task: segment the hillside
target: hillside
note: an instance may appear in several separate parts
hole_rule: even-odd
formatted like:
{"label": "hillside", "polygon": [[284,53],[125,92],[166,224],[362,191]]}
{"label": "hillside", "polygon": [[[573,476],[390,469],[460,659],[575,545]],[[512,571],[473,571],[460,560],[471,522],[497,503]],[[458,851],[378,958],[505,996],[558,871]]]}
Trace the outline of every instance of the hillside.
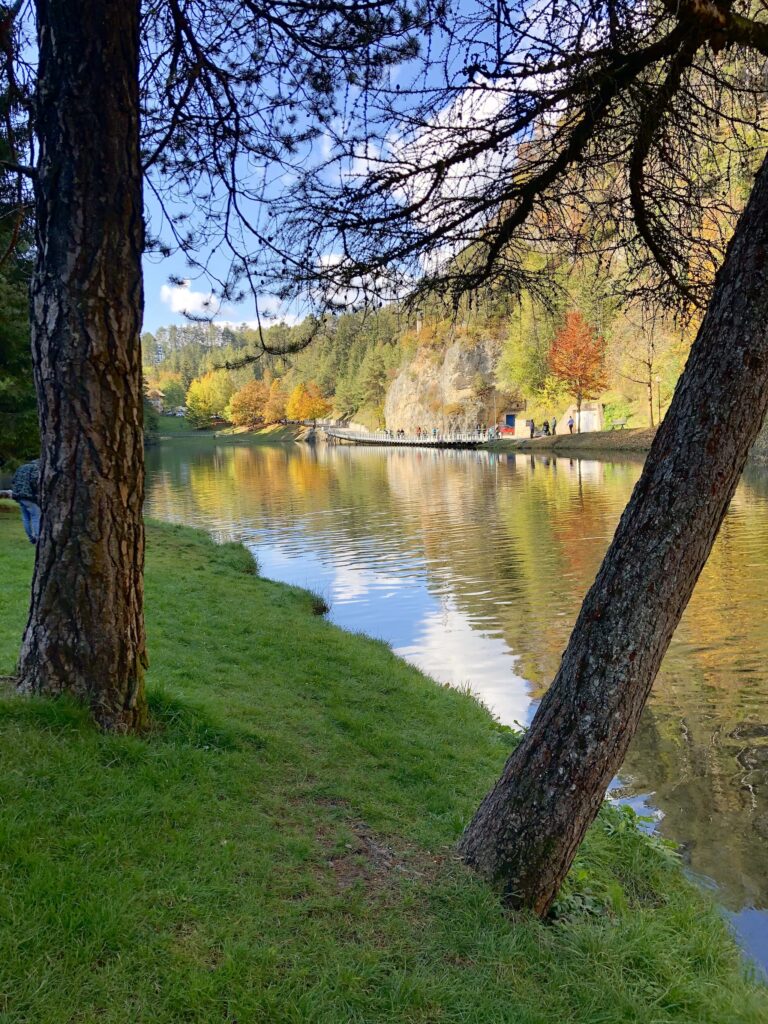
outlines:
{"label": "hillside", "polygon": [[[584,399],[596,398],[604,410],[604,420],[622,419],[637,429],[654,425],[668,404],[691,342],[693,326],[683,329],[659,320],[649,326],[630,309],[619,310],[612,292],[584,277],[558,285],[556,309],[525,294],[520,300],[507,296],[472,304],[451,313],[438,306],[417,312],[391,307],[330,317],[321,323],[311,319],[295,327],[276,325],[264,332],[269,348],[286,348],[312,338],[306,349],[282,356],[263,356],[248,363],[247,356],[259,354],[259,336],[246,327],[207,334],[197,325],[145,335],[145,377],[150,387],[164,393],[166,406],[186,405],[201,424],[218,414],[244,426],[286,417],[301,419],[329,416],[364,423],[370,428],[464,430],[501,421],[506,410],[516,410],[540,423],[576,407],[578,390],[584,386]],[[568,366],[559,375],[552,369],[552,351],[568,317],[578,316],[598,349],[598,363],[587,386],[569,379]],[[226,363],[246,362],[239,370],[216,369]],[[578,350],[566,362],[578,363]],[[263,382],[261,392],[252,382]]]}

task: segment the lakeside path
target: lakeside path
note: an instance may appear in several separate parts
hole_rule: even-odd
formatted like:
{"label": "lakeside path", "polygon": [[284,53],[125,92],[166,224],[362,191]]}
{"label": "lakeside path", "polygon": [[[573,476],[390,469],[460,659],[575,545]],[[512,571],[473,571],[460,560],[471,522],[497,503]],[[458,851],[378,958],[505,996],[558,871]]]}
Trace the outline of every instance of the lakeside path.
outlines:
{"label": "lakeside path", "polygon": [[[646,454],[656,433],[654,429],[625,429],[619,430],[535,438],[513,438],[481,443],[476,447],[495,452],[511,452],[520,451],[540,453],[555,452],[578,455],[583,452],[598,456],[603,453]],[[185,420],[161,416],[159,423],[160,439],[167,442],[192,438],[208,437],[218,443],[243,443],[274,444],[304,441],[309,429],[298,425],[282,425],[276,424],[257,429],[237,428],[222,428],[198,430],[189,426]],[[321,432],[318,441],[325,442]],[[380,447],[388,447],[383,441]],[[430,444],[424,447],[434,447]]]}
{"label": "lakeside path", "polygon": [[552,437],[502,439],[487,444],[482,447],[494,452],[505,451],[512,452],[519,451],[539,453],[551,452],[576,455],[585,454],[599,456],[603,454],[644,454],[649,451],[656,432],[655,428],[623,429],[575,434],[556,435]]}
{"label": "lakeside path", "polygon": [[[0,878],[3,1015],[11,1022],[120,1024],[224,1021],[329,1024],[345,1022],[512,1022],[757,1024],[768,1018],[768,990],[747,980],[736,945],[710,899],[687,882],[669,849],[640,834],[628,813],[607,806],[590,832],[558,907],[558,926],[504,913],[495,895],[455,859],[452,845],[516,739],[468,695],[437,685],[382,644],[337,628],[315,613],[312,594],[257,577],[248,551],[236,543],[217,546],[203,531],[152,523],[148,529],[146,580],[153,732],[143,738],[100,735],[82,710],[67,700],[26,699],[0,690]],[[26,612],[33,557],[14,505],[0,502],[0,675],[11,675]]]}
{"label": "lakeside path", "polygon": [[[649,451],[656,433],[656,428],[642,428],[559,435],[551,437],[503,439],[485,444],[480,447],[493,452],[503,452],[552,453],[575,457],[584,456],[600,459],[609,458],[613,455],[634,456],[644,456]],[[764,428],[750,452],[749,459],[751,463],[768,464],[768,437]]]}

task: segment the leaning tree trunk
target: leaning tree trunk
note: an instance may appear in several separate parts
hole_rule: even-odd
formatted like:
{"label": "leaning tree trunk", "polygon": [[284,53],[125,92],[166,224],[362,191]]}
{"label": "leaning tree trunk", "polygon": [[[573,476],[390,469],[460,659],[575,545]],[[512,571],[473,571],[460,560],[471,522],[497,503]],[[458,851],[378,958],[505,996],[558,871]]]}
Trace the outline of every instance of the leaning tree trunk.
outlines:
{"label": "leaning tree trunk", "polygon": [[603,799],[609,782],[621,765],[663,657],[708,556],[768,404],[768,159],[762,166],[716,282],[712,299],[666,418],[659,429],[644,468],[595,581],[585,599],[558,672],[521,744],[511,755],[498,782],[484,800],[458,844],[464,859],[500,888],[511,906],[530,908],[542,915],[548,910]]}
{"label": "leaning tree trunk", "polygon": [[31,292],[32,341],[42,440],[41,482],[42,526],[37,552],[30,613],[20,656],[19,687],[26,692],[53,694],[69,692],[88,702],[97,721],[107,729],[129,730],[141,727],[146,717],[143,677],[146,660],[143,615],[143,456],[140,334],[143,306],[141,263],[143,233],[138,111],[139,0],[104,5],[100,0],[37,0],[39,71],[36,119],[39,155],[36,195],[37,263]]}

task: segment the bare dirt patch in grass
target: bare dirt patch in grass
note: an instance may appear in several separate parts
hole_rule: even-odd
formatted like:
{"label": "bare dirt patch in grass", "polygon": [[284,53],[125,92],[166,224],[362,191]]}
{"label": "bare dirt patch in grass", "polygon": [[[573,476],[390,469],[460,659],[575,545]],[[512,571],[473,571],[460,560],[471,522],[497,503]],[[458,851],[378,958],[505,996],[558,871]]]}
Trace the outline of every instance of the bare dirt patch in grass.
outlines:
{"label": "bare dirt patch in grass", "polygon": [[362,820],[348,820],[343,823],[351,835],[340,849],[338,843],[338,835],[323,825],[317,829],[316,838],[319,845],[327,851],[325,862],[334,876],[337,887],[342,890],[349,889],[358,882],[373,889],[384,888],[389,881],[403,878],[424,880],[433,877],[444,857],[431,857],[426,852],[403,844],[396,848],[377,834]]}

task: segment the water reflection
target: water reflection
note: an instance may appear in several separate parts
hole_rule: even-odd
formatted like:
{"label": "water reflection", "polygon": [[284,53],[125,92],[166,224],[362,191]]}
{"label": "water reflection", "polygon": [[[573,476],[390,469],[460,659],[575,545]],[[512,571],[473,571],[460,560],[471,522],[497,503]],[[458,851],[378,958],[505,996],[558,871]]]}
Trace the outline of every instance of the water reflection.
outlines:
{"label": "water reflection", "polygon": [[[221,538],[245,540],[256,550],[264,574],[320,590],[331,603],[335,622],[388,640],[397,651],[440,680],[473,688],[505,722],[525,722],[554,674],[584,593],[590,585],[641,468],[637,462],[605,462],[463,452],[283,446],[219,445],[205,438],[155,449],[149,455],[148,511],[158,517],[205,526]],[[621,776],[627,791],[658,809],[659,831],[683,843],[693,873],[714,880],[746,943],[766,963],[768,891],[765,850],[768,839],[768,598],[763,577],[768,564],[768,474],[751,470],[741,482],[714,551],[669,651]]]}

